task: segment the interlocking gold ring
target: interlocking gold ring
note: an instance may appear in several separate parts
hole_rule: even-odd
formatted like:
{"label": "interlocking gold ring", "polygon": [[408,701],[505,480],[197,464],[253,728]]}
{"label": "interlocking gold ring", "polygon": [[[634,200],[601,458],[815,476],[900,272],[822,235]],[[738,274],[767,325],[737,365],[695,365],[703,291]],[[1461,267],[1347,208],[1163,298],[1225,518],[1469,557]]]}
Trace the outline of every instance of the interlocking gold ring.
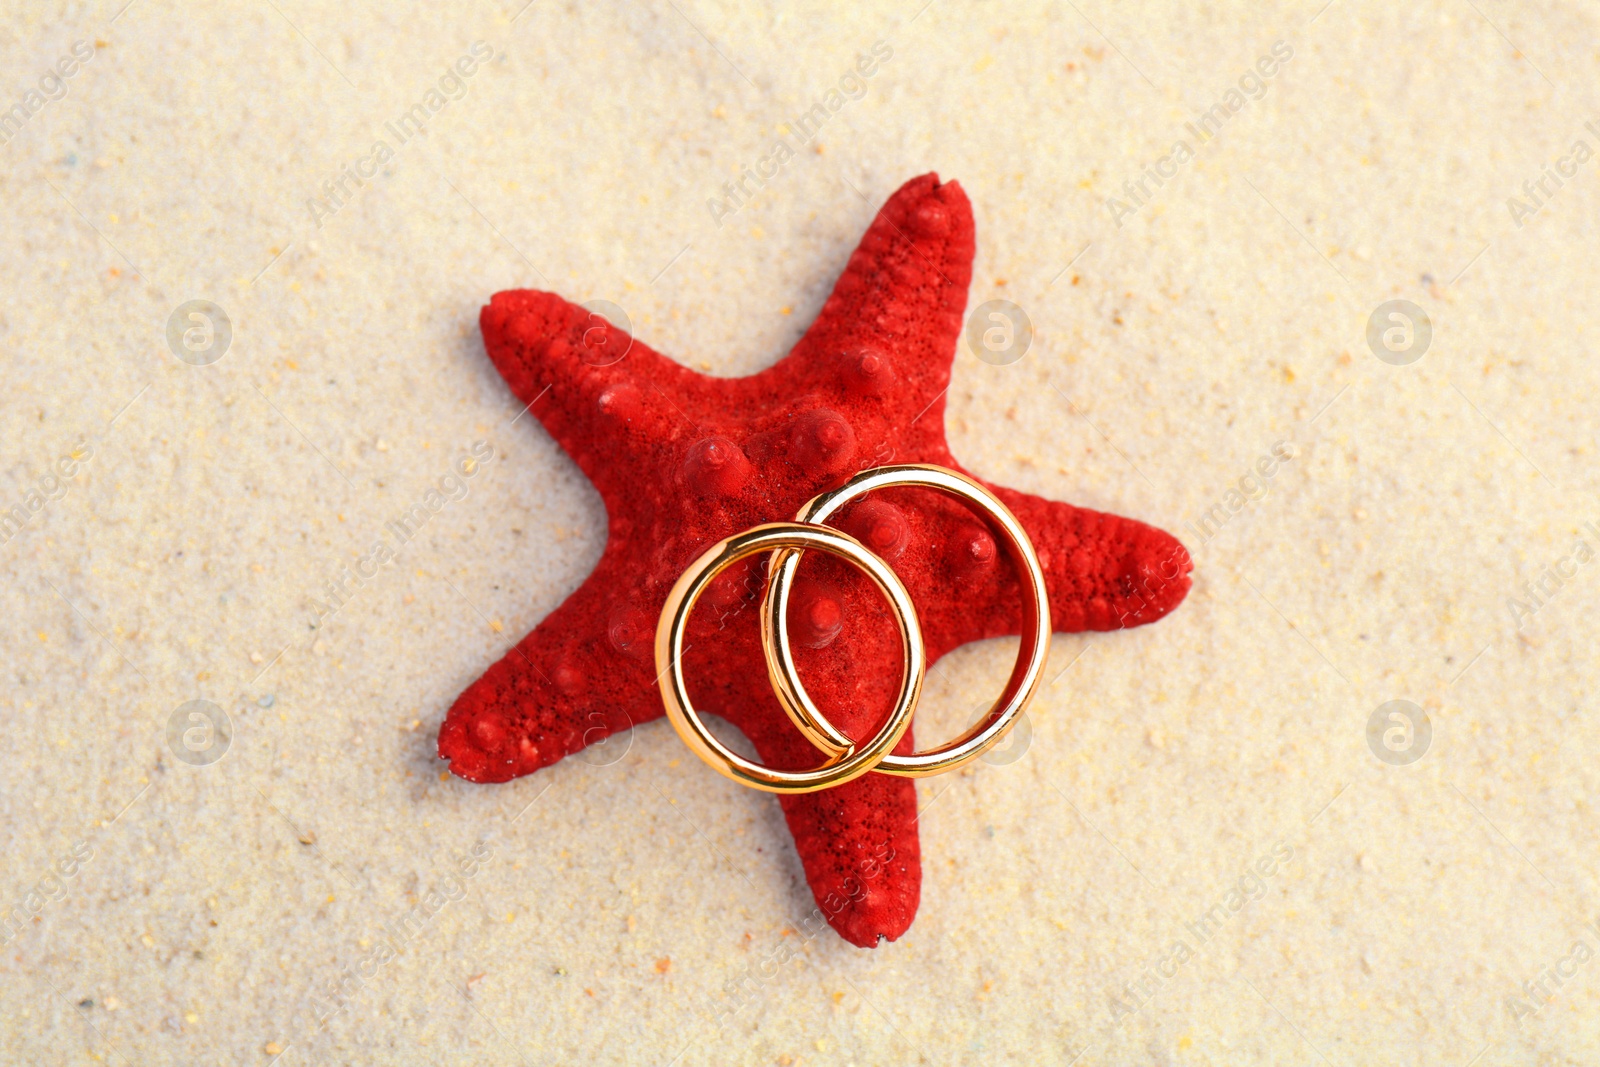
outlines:
{"label": "interlocking gold ring", "polygon": [[[914,605],[901,580],[885,562],[847,534],[819,525],[791,522],[759,525],[715,544],[690,565],[670,590],[656,631],[655,656],[666,712],[677,733],[705,762],[730,779],[763,791],[788,794],[812,792],[848,782],[878,767],[905,733],[919,698],[926,665],[925,651]],[[813,548],[847,559],[862,569],[888,599],[901,631],[903,682],[893,711],[875,737],[859,747],[848,738],[826,750],[827,760],[818,768],[802,771],[785,771],[750,762],[732,751],[708,731],[690,701],[683,678],[682,657],[685,630],[694,605],[716,574],[742,559],[765,552],[797,552]]]}
{"label": "interlocking gold ring", "polygon": [[[908,486],[939,490],[986,514],[998,528],[1022,578],[1021,648],[1007,685],[987,716],[955,739],[933,750],[906,756],[885,755],[873,769],[898,776],[921,777],[956,769],[974,760],[1004,737],[1036,694],[1047,661],[1051,629],[1048,595],[1041,566],[1026,532],[1011,511],[983,485],[958,472],[926,463],[882,467],[862,472],[837,489],[815,496],[796,514],[797,523],[821,524],[852,500],[878,489]],[[831,756],[853,749],[855,743],[822,715],[807,693],[796,672],[786,626],[788,598],[802,551],[786,547],[775,554],[769,563],[770,580],[761,607],[762,643],[776,694],[792,721],[815,746]]]}

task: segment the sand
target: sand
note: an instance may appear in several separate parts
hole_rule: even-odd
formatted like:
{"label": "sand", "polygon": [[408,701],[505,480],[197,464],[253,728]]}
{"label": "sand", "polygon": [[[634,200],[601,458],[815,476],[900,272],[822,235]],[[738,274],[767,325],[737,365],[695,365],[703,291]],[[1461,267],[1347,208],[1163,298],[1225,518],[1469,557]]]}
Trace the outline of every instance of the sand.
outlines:
{"label": "sand", "polygon": [[[447,12],[285,1],[192,6],[13,3],[0,33],[0,108],[22,106],[1,151],[1,506],[26,518],[0,547],[5,860],[0,1059],[29,1064],[970,1064],[1591,1063],[1600,1058],[1600,892],[1593,860],[1600,747],[1592,601],[1600,578],[1592,315],[1600,183],[1596,16],[1556,4],[981,5],[667,5],[469,4]],[[579,583],[601,551],[604,514],[594,491],[510,395],[484,356],[475,316],[491,292],[524,286],[617,303],[652,346],[716,375],[746,374],[776,361],[809,323],[878,204],[904,180],[933,169],[968,190],[979,232],[971,301],[1013,300],[1034,323],[1033,347],[1009,366],[958,353],[947,421],[954,453],[987,479],[1159,524],[1185,538],[1198,565],[1189,601],[1157,626],[1057,639],[1025,752],[923,786],[924,901],[906,937],[868,952],[798,928],[812,905],[776,802],[712,775],[660,721],[535,776],[490,788],[440,776],[434,737],[450,700]],[[920,736],[953,731],[1006,674],[1014,642],[963,648],[931,675]],[[362,562],[441,481],[449,498],[390,563]],[[800,149],[738,205],[721,191],[784,137]],[[840,85],[852,94],[804,144],[788,123]],[[1432,325],[1425,352],[1400,320],[1368,321],[1389,300],[1411,301]],[[845,77],[877,43],[891,54],[860,82]],[[318,615],[348,566],[343,605]]]}

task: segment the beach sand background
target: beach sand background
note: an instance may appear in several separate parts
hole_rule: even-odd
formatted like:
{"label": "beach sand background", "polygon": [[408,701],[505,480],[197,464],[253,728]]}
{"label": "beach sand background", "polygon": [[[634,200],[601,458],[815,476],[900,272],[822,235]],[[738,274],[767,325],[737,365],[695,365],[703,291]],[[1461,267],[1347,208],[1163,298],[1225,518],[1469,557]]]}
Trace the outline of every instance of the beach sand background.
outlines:
{"label": "beach sand background", "polygon": [[[1600,170],[1595,92],[1600,26],[1592,6],[1476,0],[1236,4],[712,4],[467,3],[444,10],[281,0],[204,4],[10,4],[0,32],[1,105],[32,112],[0,150],[1,503],[29,519],[1,548],[4,900],[14,918],[0,956],[0,1047],[11,1064],[948,1064],[1592,1063],[1600,1059],[1600,898],[1594,850],[1600,745],[1594,611],[1600,550],[1594,360]],[[934,170],[972,197],[979,245],[970,301],[1013,300],[1037,331],[1025,358],[1003,366],[958,352],[947,420],[955,455],[989,480],[1156,523],[1184,538],[1196,558],[1194,591],[1175,614],[1143,630],[1057,637],[1025,753],[920,786],[925,877],[920,915],[903,940],[869,951],[797,930],[813,905],[776,802],[710,774],[659,720],[528,779],[482,787],[440,775],[435,733],[452,698],[577,585],[601,552],[604,511],[585,479],[513,399],[485,357],[475,320],[490,293],[528,286],[621,305],[640,339],[694,367],[740,376],[775,362],[806,328],[879,204],[907,178]],[[480,440],[494,453],[419,535],[319,627],[315,600]],[[931,676],[919,736],[954,730],[1005,676],[1015,643],[960,649]],[[1366,336],[1373,311],[1399,298],[1426,312],[1432,340],[1408,366],[1378,359]],[[880,43],[893,52],[804,146],[788,126]],[[740,208],[715,220],[707,202],[786,137],[802,149]],[[232,324],[225,354],[195,319],[188,363],[167,343],[168,318],[189,300],[211,300]],[[386,129],[465,57],[474,72],[404,145]],[[223,737],[174,712],[199,699],[226,713],[227,752],[209,765],[177,758]],[[441,888],[454,898],[382,960],[383,931]],[[1228,495],[1280,441],[1294,452],[1235,513]],[[1139,200],[1124,191],[1181,140],[1195,151]],[[308,205],[347,166],[374,174],[340,204]],[[1202,144],[1184,125],[1221,103],[1220,134]],[[89,57],[58,83],[48,75],[79,40]],[[1189,926],[1222,904],[1204,940]]]}

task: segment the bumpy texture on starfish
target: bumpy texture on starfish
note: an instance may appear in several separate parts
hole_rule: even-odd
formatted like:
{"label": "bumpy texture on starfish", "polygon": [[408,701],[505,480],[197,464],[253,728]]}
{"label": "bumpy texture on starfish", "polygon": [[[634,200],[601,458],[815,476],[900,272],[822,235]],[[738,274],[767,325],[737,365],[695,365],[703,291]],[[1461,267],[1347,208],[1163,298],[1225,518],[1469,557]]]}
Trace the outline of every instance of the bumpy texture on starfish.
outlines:
{"label": "bumpy texture on starfish", "polygon": [[[785,359],[750,378],[721,379],[692,372],[556,294],[532,291],[498,292],[480,316],[487,352],[510,386],[595,485],[608,510],[608,540],[599,564],[574,593],[456,700],[440,730],[438,748],[454,773],[473,782],[503,782],[541,769],[609,735],[663,715],[653,664],[654,627],[668,590],[687,565],[713,542],[759,523],[791,518],[804,501],[866,467],[921,461],[961,470],[945,441],[942,416],[975,253],[973,217],[963,190],[930,174],[908,181],[879,211],[811,328]],[[906,931],[920,900],[921,869],[913,782],[873,772],[840,788],[780,800],[813,894],[829,922],[848,942],[869,947]],[[1016,633],[1018,581],[987,527],[957,502],[925,490],[905,489],[858,501],[837,523],[895,566],[916,602],[930,662],[968,641]],[[1176,607],[1189,589],[1190,556],[1172,536],[1140,522],[990,486],[1027,528],[1045,568],[1055,631],[1110,630],[1154,621]],[[852,737],[868,737],[892,706],[901,649],[892,618],[868,581],[838,561],[813,552],[804,559],[791,601],[790,624],[800,671],[820,708]],[[743,731],[766,763],[793,769],[817,765],[821,757],[786,718],[770,689],[755,622],[764,563],[726,572],[703,598],[689,630],[685,670],[697,708],[719,714]],[[913,750],[909,730],[896,752]]]}

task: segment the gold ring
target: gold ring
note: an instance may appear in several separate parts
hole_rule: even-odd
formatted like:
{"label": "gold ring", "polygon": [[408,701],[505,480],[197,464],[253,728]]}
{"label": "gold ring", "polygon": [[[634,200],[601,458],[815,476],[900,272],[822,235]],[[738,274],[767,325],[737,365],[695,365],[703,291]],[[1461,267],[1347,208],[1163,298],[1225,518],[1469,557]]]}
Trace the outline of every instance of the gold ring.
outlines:
{"label": "gold ring", "polygon": [[[975,759],[1005,736],[1033,698],[1041,680],[1048,655],[1051,625],[1047,590],[1040,562],[1024,529],[1007,507],[985,487],[961,473],[935,465],[909,464],[864,470],[837,489],[815,496],[796,514],[797,523],[820,524],[855,498],[881,488],[909,486],[939,490],[988,515],[1000,531],[1023,580],[1023,607],[1019,656],[1005,688],[985,718],[952,741],[929,751],[900,757],[887,752],[872,770],[916,778],[953,770]],[[788,597],[803,550],[785,546],[768,561],[770,579],[761,607],[762,644],[777,697],[792,721],[817,748],[832,756],[851,751],[856,744],[822,715],[809,696],[797,674],[787,632]]]}
{"label": "gold ring", "polygon": [[[824,526],[790,522],[759,525],[711,546],[681,574],[667,597],[656,631],[655,656],[667,716],[683,741],[716,771],[737,782],[768,792],[788,794],[806,793],[837,786],[868,773],[884,761],[908,728],[921,691],[926,664],[925,650],[914,606],[902,581],[885,562],[848,535]],[[733,752],[707,730],[687,695],[681,659],[687,622],[699,597],[715,575],[741,559],[767,552],[791,552],[796,555],[813,548],[849,560],[861,568],[884,594],[896,616],[902,639],[902,684],[893,711],[875,737],[860,747],[828,724],[828,728],[843,741],[823,749],[828,761],[818,768],[802,771],[784,771],[751,762]]]}

